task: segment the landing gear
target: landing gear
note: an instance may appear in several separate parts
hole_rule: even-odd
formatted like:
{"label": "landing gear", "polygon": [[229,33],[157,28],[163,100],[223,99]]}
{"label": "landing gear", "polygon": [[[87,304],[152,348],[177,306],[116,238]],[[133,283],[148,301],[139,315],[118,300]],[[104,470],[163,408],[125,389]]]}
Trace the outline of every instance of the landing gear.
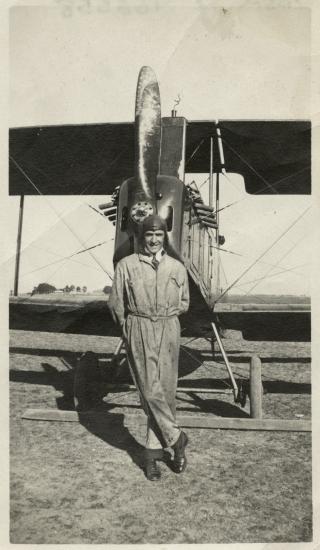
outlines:
{"label": "landing gear", "polygon": [[[103,403],[103,398],[108,391],[125,386],[129,390],[136,388],[131,384],[123,384],[127,370],[127,364],[124,343],[122,337],[119,341],[111,361],[108,361],[108,369],[104,364],[103,359],[99,359],[96,353],[90,352],[85,353],[78,359],[75,371],[74,384],[74,403],[76,411],[87,411],[97,407]],[[196,393],[233,393],[235,403],[244,408],[247,402],[247,396],[250,400],[250,418],[262,419],[262,401],[261,360],[256,356],[252,357],[250,365],[250,381],[241,379],[236,381],[219,333],[216,324],[211,322],[213,331],[211,342],[214,355],[214,342],[217,342],[226,367],[228,372],[231,388],[227,389],[189,388],[177,388],[181,392],[196,391]]]}
{"label": "landing gear", "polygon": [[102,376],[98,358],[96,354],[92,352],[85,352],[77,360],[74,378],[74,403],[76,411],[86,411],[97,407],[102,401],[103,394],[102,387]]}
{"label": "landing gear", "polygon": [[211,323],[214,334],[218,344],[229,375],[232,386],[235,402],[237,402],[239,389],[236,381],[233,375],[233,373],[231,367],[229,363],[228,358],[226,353],[219,335],[219,333],[215,323],[213,322]]}
{"label": "landing gear", "polygon": [[235,381],[229,361],[220,338],[218,330],[214,322],[211,322],[215,337],[218,344],[224,361],[228,371],[233,390],[235,403],[239,403],[241,407],[245,407],[247,398],[248,395],[250,399],[250,418],[262,419],[262,400],[263,390],[261,378],[261,359],[257,356],[252,356],[250,364],[250,381],[242,380]]}
{"label": "landing gear", "polygon": [[121,338],[118,344],[111,361],[106,359],[91,351],[82,354],[77,360],[74,377],[74,405],[76,411],[89,411],[103,404],[103,397],[112,389],[117,385],[121,384],[122,381],[128,378],[128,371],[123,339]]}
{"label": "landing gear", "polygon": [[235,399],[235,403],[236,403],[240,404],[242,408],[244,408],[246,404],[248,392],[248,384],[246,380],[239,380],[237,381],[238,387],[238,393],[236,398]]}

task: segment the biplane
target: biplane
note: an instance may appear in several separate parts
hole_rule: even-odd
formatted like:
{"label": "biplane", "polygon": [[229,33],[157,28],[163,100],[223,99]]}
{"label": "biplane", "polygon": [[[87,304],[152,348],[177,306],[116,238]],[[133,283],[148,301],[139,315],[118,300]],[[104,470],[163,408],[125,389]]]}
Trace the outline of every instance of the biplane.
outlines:
{"label": "biplane", "polygon": [[[160,94],[156,77],[151,67],[142,67],[137,86],[134,122],[16,128],[10,129],[9,164],[10,194],[21,196],[21,212],[25,195],[112,195],[111,201],[101,205],[101,211],[115,227],[114,264],[125,256],[137,251],[141,222],[151,213],[156,212],[167,220],[169,242],[168,253],[184,263],[188,271],[191,295],[190,313],[182,321],[183,325],[194,327],[195,332],[210,329],[222,352],[228,369],[235,399],[239,400],[240,388],[233,376],[220,336],[223,329],[229,328],[242,331],[244,338],[282,340],[307,340],[310,336],[310,304],[271,304],[266,303],[234,304],[225,300],[232,285],[222,290],[219,259],[225,240],[220,231],[220,213],[221,175],[230,172],[243,176],[246,193],[260,195],[295,195],[311,193],[311,123],[307,120],[218,120],[188,121],[173,109],[170,117],[161,117]],[[107,325],[105,304],[95,302],[79,306],[64,304],[59,313],[59,306],[14,297],[10,304],[10,322],[12,327],[26,329],[31,315],[33,319],[33,330],[54,330],[55,324],[50,325],[50,318],[64,317],[61,330],[102,334]],[[188,182],[185,175],[208,173],[209,200],[205,203],[195,181]],[[17,295],[17,275],[19,267],[19,253],[18,249],[15,290]],[[236,283],[245,272],[236,274]],[[116,356],[121,352],[121,343],[116,351]]]}

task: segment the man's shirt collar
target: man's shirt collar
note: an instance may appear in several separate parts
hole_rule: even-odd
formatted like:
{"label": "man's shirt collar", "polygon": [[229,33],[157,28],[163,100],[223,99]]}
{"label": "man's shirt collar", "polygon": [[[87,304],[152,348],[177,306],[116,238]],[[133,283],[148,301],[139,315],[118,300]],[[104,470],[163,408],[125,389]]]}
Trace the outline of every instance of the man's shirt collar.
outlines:
{"label": "man's shirt collar", "polygon": [[154,256],[158,262],[160,262],[163,257],[166,253],[166,252],[163,247],[155,254],[155,256],[144,250],[139,254],[139,259],[151,264]]}
{"label": "man's shirt collar", "polygon": [[165,251],[162,247],[155,255],[156,256],[154,256],[157,261],[160,262],[162,258],[165,253]]}

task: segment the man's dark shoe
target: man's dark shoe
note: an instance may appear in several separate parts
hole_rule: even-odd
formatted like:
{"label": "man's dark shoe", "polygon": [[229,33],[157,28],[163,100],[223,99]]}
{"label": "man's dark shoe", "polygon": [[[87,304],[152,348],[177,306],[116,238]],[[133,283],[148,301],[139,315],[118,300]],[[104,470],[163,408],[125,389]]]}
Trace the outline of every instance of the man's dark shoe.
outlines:
{"label": "man's dark shoe", "polygon": [[185,432],[181,431],[180,435],[176,443],[172,447],[174,451],[174,458],[171,465],[172,469],[175,473],[182,473],[186,468],[187,464],[187,460],[185,454],[185,449],[188,443],[188,438]]}
{"label": "man's dark shoe", "polygon": [[145,463],[145,474],[147,479],[151,481],[156,481],[160,479],[161,477],[161,472],[157,465],[156,460],[148,458]]}

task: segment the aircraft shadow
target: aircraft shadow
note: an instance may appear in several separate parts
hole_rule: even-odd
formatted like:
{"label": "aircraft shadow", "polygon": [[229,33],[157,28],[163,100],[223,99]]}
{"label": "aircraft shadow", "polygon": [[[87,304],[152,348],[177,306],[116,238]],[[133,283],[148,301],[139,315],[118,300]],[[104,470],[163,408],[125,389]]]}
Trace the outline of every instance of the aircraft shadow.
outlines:
{"label": "aircraft shadow", "polygon": [[57,408],[61,410],[74,410],[74,374],[72,368],[68,371],[58,371],[57,368],[47,363],[42,363],[43,372],[35,371],[10,370],[9,377],[10,382],[17,382],[29,384],[33,384],[53,387],[58,392],[62,393],[62,395],[56,397]]}
{"label": "aircraft shadow", "polygon": [[[82,352],[76,352],[65,350],[43,348],[17,347],[10,347],[9,350],[10,353],[16,353],[20,354],[41,356],[59,357],[63,357],[71,362],[75,364],[76,359],[82,355]],[[96,358],[111,358],[113,356],[113,352],[100,352],[102,353],[95,352]]]}
{"label": "aircraft shadow", "polygon": [[112,406],[104,403],[96,409],[97,415],[93,412],[88,415],[79,413],[79,418],[80,424],[84,426],[89,432],[109,445],[127,453],[133,462],[141,469],[143,469],[143,455],[144,447],[138,443],[124,424],[125,414],[119,413],[111,412]]}
{"label": "aircraft shadow", "polygon": [[[247,413],[237,405],[214,398],[203,398],[191,391],[189,395],[191,395],[193,400],[192,403],[198,407],[198,411],[194,412],[207,412],[216,416],[222,417],[237,418],[248,418],[249,414]],[[178,403],[182,401],[189,402],[179,394],[176,399]],[[182,407],[178,407],[178,411],[182,411],[184,409]]]}
{"label": "aircraft shadow", "polygon": [[[301,394],[311,394],[311,384],[309,383],[287,381],[282,379],[276,380],[270,380],[262,379],[264,393],[268,393]],[[193,379],[189,378],[187,379],[179,379],[178,386],[182,388],[189,388],[187,387],[206,389],[222,389],[231,388],[230,381],[228,378],[201,378]],[[249,391],[249,379],[242,379],[245,383]]]}
{"label": "aircraft shadow", "polygon": [[[192,356],[193,356],[195,361],[200,362],[212,361],[222,363],[224,364],[222,354],[218,351],[214,351],[214,354],[210,349],[204,350],[199,350],[181,345],[180,359],[180,363],[187,365],[194,363]],[[310,357],[299,357],[297,356],[289,357],[271,356],[261,357],[262,363],[286,363],[284,364],[297,363],[306,364],[310,363],[311,359]],[[251,357],[255,353],[243,355],[245,354],[234,355],[240,352],[237,350],[227,350],[226,352],[230,363],[250,363]]]}
{"label": "aircraft shadow", "polygon": [[[131,434],[124,424],[125,415],[120,412],[111,412],[113,408],[140,409],[140,405],[123,403],[116,403],[114,399],[110,403],[102,401],[101,397],[108,397],[108,393],[103,391],[99,388],[99,394],[100,400],[94,411],[88,416],[79,412],[80,422],[88,431],[108,444],[127,453],[136,466],[143,470],[143,448]],[[32,384],[49,385],[62,394],[56,397],[57,408],[61,410],[74,410],[74,368],[64,371],[60,371],[54,366],[45,362],[41,364],[43,372],[10,370],[10,381]],[[189,411],[194,413],[205,412],[221,417],[238,418],[248,418],[249,414],[235,404],[214,398],[209,397],[207,393],[204,398],[194,391],[189,391],[187,397],[178,392],[177,397],[177,412]],[[264,391],[272,393],[289,393],[296,394],[311,392],[311,384],[290,382],[281,380],[263,381]],[[178,385],[182,387],[225,389],[229,383],[228,379],[199,378],[179,380]],[[78,354],[68,354],[68,361],[74,366]],[[169,461],[170,456],[165,456],[164,461]]]}
{"label": "aircraft shadow", "polygon": [[[11,352],[22,353],[26,350],[38,356],[58,356],[69,370],[61,371],[46,362],[41,363],[43,371],[32,371],[10,370],[10,381],[19,382],[30,384],[49,385],[64,395],[57,398],[57,406],[62,409],[74,409],[74,374],[77,361],[81,354],[74,352],[67,352],[63,350],[55,350],[20,348],[11,348]],[[215,378],[211,377],[191,379],[183,378],[195,371],[199,365],[193,358],[180,356],[179,369],[179,386],[184,387],[224,389],[231,386],[228,378]],[[101,393],[101,386],[110,383],[133,383],[128,367],[124,365],[119,373],[113,368],[102,367],[100,371],[89,370],[88,380],[92,387],[93,393]],[[262,380],[265,393],[281,393],[294,394],[311,393],[311,383],[294,382],[283,380]],[[112,353],[93,354],[96,359],[103,358],[107,360],[111,359]],[[197,350],[191,351],[200,364],[203,353]],[[95,372],[102,375],[95,381]],[[308,358],[299,358],[303,362],[308,362]],[[270,360],[266,357],[262,362]],[[275,361],[279,358],[270,358]],[[289,358],[284,358],[286,362]]]}
{"label": "aircraft shadow", "polygon": [[[209,360],[219,362],[224,362],[221,353],[216,351],[212,356],[211,350],[199,350],[181,345],[179,368],[181,371],[192,366],[193,370],[200,365],[195,365],[190,355],[187,356],[187,352],[191,353],[195,358],[197,360],[203,362]],[[62,350],[57,349],[21,347],[13,346],[9,348],[9,353],[18,353],[28,355],[59,357],[63,357],[67,360],[74,363],[79,356],[82,355],[82,352],[74,352],[61,349]],[[269,356],[261,358],[262,363],[299,363],[306,364],[310,363],[311,359],[310,357],[290,357]],[[239,350],[228,350],[227,354],[230,362],[241,363],[250,362],[251,355],[233,355],[242,352]],[[113,352],[94,352],[98,359],[100,358],[111,359],[113,356]]]}
{"label": "aircraft shadow", "polygon": [[[307,364],[311,362],[311,357],[262,357],[261,360],[262,363],[276,363],[287,364],[296,363]],[[227,353],[230,363],[250,363],[251,355],[245,356],[243,355],[235,356]],[[223,361],[222,355],[216,353],[213,360],[221,362]]]}

